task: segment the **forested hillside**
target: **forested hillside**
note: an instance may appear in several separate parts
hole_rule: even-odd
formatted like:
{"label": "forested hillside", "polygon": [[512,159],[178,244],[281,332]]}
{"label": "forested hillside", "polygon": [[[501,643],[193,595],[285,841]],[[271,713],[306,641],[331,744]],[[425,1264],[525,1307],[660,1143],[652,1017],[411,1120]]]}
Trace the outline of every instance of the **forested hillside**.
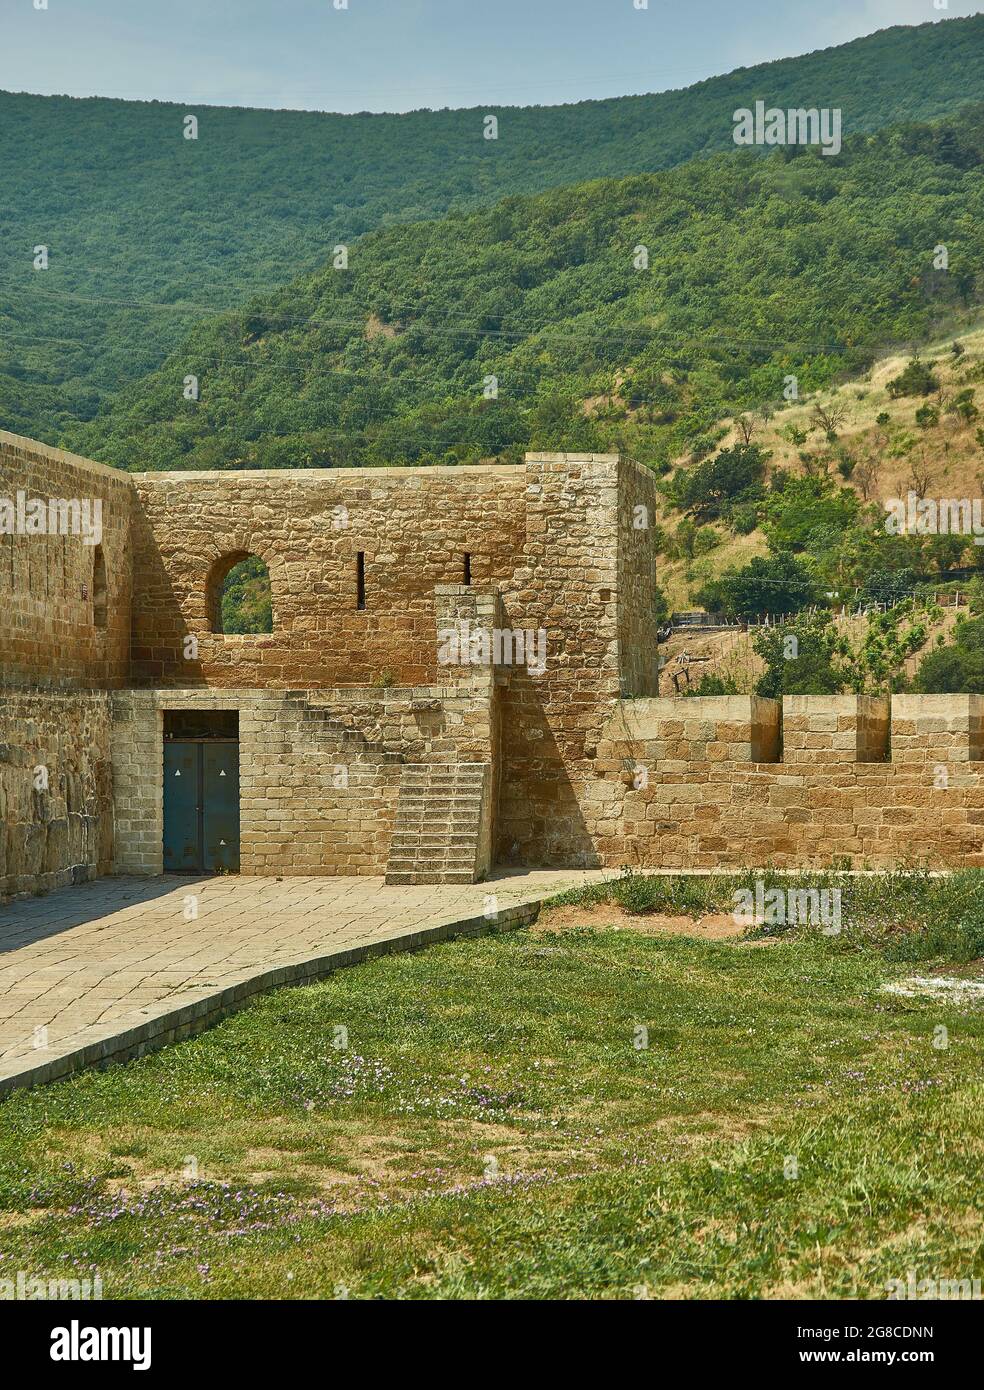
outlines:
{"label": "forested hillside", "polygon": [[[868,366],[879,344],[918,342],[960,318],[984,293],[984,104],[934,126],[909,125],[853,138],[835,160],[801,147],[778,150],[764,158],[738,149],[653,175],[587,183],[530,198],[512,197],[487,210],[370,234],[353,246],[347,270],[330,265],[233,315],[201,325],[159,371],[127,392],[105,416],[66,434],[71,448],[131,469],[319,466],[519,458],[525,448],[619,449],[664,470],[681,451],[707,455],[720,417],[763,402],[782,404],[785,379],[794,374],[801,395]],[[189,375],[199,378],[200,400],[182,396]],[[949,268],[937,268],[943,244]]]}
{"label": "forested hillside", "polygon": [[[0,425],[53,441],[75,421],[88,419],[122,386],[152,370],[214,308],[234,307],[323,263],[333,247],[373,230],[486,206],[510,194],[530,194],[591,178],[655,171],[722,150],[735,157],[732,111],[759,98],[780,106],[842,107],[845,131],[872,130],[899,120],[936,118],[984,95],[984,16],[892,29],[838,48],[731,73],[680,91],[557,107],[498,108],[499,139],[483,138],[485,109],[348,116],[0,94]],[[401,261],[445,252],[427,231],[393,244]],[[488,225],[496,246],[504,246],[523,207],[506,204]],[[493,327],[513,291],[524,297],[526,271],[489,306]],[[580,195],[560,195],[543,217],[564,222]],[[394,308],[412,307],[412,282],[388,291]],[[587,218],[585,253],[593,257],[604,231]],[[562,235],[552,253],[559,271],[571,260]],[[32,268],[37,245],[49,247],[49,270]],[[183,139],[185,115],[199,118],[198,140]],[[258,434],[295,433],[279,419]],[[435,363],[434,382],[444,384],[447,363]],[[392,414],[385,398],[377,414]],[[460,224],[467,239],[476,227]]]}

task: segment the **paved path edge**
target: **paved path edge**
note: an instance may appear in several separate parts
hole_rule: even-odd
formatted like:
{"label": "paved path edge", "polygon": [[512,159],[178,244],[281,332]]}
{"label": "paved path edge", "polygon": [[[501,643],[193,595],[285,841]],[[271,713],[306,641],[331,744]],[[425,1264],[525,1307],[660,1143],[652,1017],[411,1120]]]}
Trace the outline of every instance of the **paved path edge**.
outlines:
{"label": "paved path edge", "polygon": [[482,914],[418,929],[401,930],[319,956],[298,959],[244,976],[241,980],[220,989],[196,991],[195,998],[175,1007],[172,1001],[130,1014],[109,1024],[87,1028],[60,1049],[44,1049],[46,1059],[25,1067],[23,1058],[0,1068],[0,1100],[16,1090],[43,1085],[82,1071],[134,1059],[207,1030],[260,995],[279,988],[314,983],[336,971],[388,954],[416,950],[454,937],[480,935],[524,927],[537,920],[542,900],[538,900],[500,909],[493,920]]}

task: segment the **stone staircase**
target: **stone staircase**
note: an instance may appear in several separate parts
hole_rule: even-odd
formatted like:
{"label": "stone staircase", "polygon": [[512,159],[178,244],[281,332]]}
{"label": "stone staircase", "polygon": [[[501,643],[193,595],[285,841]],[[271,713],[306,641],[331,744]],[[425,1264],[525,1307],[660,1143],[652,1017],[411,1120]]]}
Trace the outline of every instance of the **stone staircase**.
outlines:
{"label": "stone staircase", "polygon": [[316,692],[286,690],[283,695],[286,703],[296,711],[300,719],[301,733],[308,735],[317,746],[327,742],[349,747],[351,751],[364,751],[382,762],[401,763],[403,759],[399,753],[386,750],[382,742],[368,738],[364,733],[343,723],[331,703],[322,704],[312,697]]}
{"label": "stone staircase", "polygon": [[482,875],[480,859],[483,801],[491,768],[488,763],[462,763],[454,764],[406,764],[402,770],[395,821],[385,879],[387,884],[475,883]]}

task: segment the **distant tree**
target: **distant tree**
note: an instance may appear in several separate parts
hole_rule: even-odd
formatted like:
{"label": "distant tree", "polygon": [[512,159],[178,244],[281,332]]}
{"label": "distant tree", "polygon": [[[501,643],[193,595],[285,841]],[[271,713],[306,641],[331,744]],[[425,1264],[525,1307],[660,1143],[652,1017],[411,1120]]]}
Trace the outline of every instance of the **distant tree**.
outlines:
{"label": "distant tree", "polygon": [[654,593],[654,616],[657,623],[665,623],[671,614],[667,597],[663,589],[657,583]]}
{"label": "distant tree", "polygon": [[688,472],[677,475],[680,480],[676,493],[677,504],[700,520],[713,520],[722,516],[731,502],[747,496],[761,487],[765,472],[767,457],[757,445],[738,443]]}
{"label": "distant tree", "polygon": [[753,416],[747,415],[738,416],[735,422],[736,428],[741,437],[741,441],[746,446],[750,444],[756,427],[756,422]]}
{"label": "distant tree", "polygon": [[814,404],[811,416],[811,424],[814,428],[823,432],[828,440],[832,441],[836,439],[838,430],[846,418],[846,412],[843,407],[834,405],[825,406],[818,402]]}
{"label": "distant tree", "polygon": [[796,612],[816,601],[819,596],[819,586],[812,572],[794,556],[786,551],[765,557],[755,557],[745,568],[720,576],[720,591],[725,601],[726,611],[741,619],[749,620],[761,615],[779,615]]}
{"label": "distant tree", "polygon": [[934,485],[935,473],[931,465],[927,464],[924,454],[918,462],[912,461],[910,473],[905,490],[911,490],[919,497],[924,498],[928,497]]}
{"label": "distant tree", "polygon": [[771,547],[775,550],[801,551],[809,546],[811,538],[821,531],[836,532],[847,530],[857,515],[859,506],[857,496],[851,489],[838,487],[827,477],[798,477],[789,480],[780,494],[771,494],[767,502],[764,527]]}
{"label": "distant tree", "polygon": [[927,364],[916,356],[908,363],[903,372],[888,382],[887,386],[888,394],[894,398],[906,396],[928,395],[939,389],[939,381]]}
{"label": "distant tree", "polygon": [[984,694],[984,618],[970,618],[958,624],[952,643],[929,653],[921,662],[912,683],[912,692],[923,694]]}
{"label": "distant tree", "polygon": [[851,481],[855,484],[864,500],[869,501],[872,489],[877,478],[878,466],[876,462],[870,458],[866,458],[857,464],[851,476]]}
{"label": "distant tree", "polygon": [[915,587],[915,575],[911,568],[901,568],[896,570],[874,569],[869,573],[859,596],[862,604],[881,604],[890,605],[901,601],[911,596]]}
{"label": "distant tree", "polygon": [[800,616],[780,626],[765,629],[756,634],[753,644],[756,653],[764,660],[766,669],[756,686],[756,694],[775,699],[796,694],[839,694],[846,688],[846,678],[838,662],[842,646],[832,625],[830,615],[822,613],[813,617]]}
{"label": "distant tree", "polygon": [[958,567],[968,544],[968,540],[958,535],[941,535],[930,538],[928,545],[928,553],[941,574]]}

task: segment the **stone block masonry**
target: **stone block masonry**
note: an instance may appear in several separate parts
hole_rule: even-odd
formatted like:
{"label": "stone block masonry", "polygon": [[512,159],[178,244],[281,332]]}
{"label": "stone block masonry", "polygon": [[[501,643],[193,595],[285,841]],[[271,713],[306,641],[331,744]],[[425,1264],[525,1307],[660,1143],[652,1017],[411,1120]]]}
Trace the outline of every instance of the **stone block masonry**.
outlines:
{"label": "stone block masonry", "polygon": [[912,863],[940,867],[984,867],[984,769],[979,741],[984,698],[976,696],[893,697],[892,701],[853,697],[787,697],[783,703],[737,697],[626,701],[614,709],[599,748],[597,789],[584,788],[595,809],[591,822],[602,864],[668,868],[738,866],[889,868]]}
{"label": "stone block masonry", "polygon": [[[109,688],[130,683],[132,568],[132,526],[135,498],[133,486],[126,474],[0,430],[0,506],[17,499],[65,502],[54,528],[49,519],[43,532],[20,531],[16,517],[8,531],[0,523],[0,688],[19,684],[31,689]],[[86,535],[71,529],[72,507],[89,506],[91,516],[98,503],[99,528]]]}
{"label": "stone block masonry", "polygon": [[[437,683],[435,588],[461,582],[467,561],[473,585],[487,590],[510,583],[525,554],[524,469],[493,466],[468,468],[286,470],[242,472],[135,474],[135,560],[138,577],[133,610],[132,683],[146,685],[311,688],[370,685],[377,682],[411,686]],[[214,631],[215,588],[231,557],[257,555],[270,569],[275,629],[268,635],[254,638]],[[364,593],[357,580],[361,562]]]}
{"label": "stone block masonry", "polygon": [[881,762],[889,758],[890,749],[891,702],[888,698],[854,697],[812,697],[794,696],[784,698],[782,707],[783,759],[786,763],[811,765],[821,760],[826,766],[832,763]]}
{"label": "stone block masonry", "polygon": [[163,872],[163,715],[166,710],[237,710],[239,717],[240,773],[241,872],[251,874],[309,875],[313,873],[384,874],[399,782],[400,754],[387,751],[383,741],[366,738],[345,711],[308,700],[304,693],[241,690],[205,691],[116,691],[113,696],[116,836],[116,871],[157,874]]}
{"label": "stone block masonry", "polygon": [[[984,707],[979,697],[793,697],[777,703],[752,697],[660,699],[654,602],[656,489],[651,471],[610,455],[530,454],[522,466],[127,475],[15,436],[0,434],[0,495],[99,502],[103,528],[96,544],[74,534],[32,534],[4,523],[0,545],[0,897],[23,895],[109,872],[162,872],[164,719],[167,712],[236,711],[239,729],[241,873],[257,875],[389,875],[413,880],[480,878],[497,864],[568,869],[638,867],[977,865],[984,863]],[[272,585],[273,632],[255,637],[221,632],[219,592],[230,566],[249,554],[266,561]]]}
{"label": "stone block masonry", "polygon": [[107,692],[61,692],[9,689],[0,689],[0,898],[26,895],[85,881],[110,870],[113,859],[113,837],[110,697]]}

